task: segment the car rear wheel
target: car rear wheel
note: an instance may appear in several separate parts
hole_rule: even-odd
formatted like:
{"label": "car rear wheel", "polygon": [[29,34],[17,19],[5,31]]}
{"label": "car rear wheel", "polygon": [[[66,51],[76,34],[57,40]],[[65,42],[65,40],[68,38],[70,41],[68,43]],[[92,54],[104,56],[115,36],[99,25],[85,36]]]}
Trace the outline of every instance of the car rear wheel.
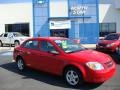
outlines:
{"label": "car rear wheel", "polygon": [[3,45],[2,41],[0,41],[0,47],[4,46]]}
{"label": "car rear wheel", "polygon": [[116,52],[119,56],[120,54],[120,47],[117,47],[116,50]]}
{"label": "car rear wheel", "polygon": [[18,41],[16,41],[14,42],[15,46],[21,45],[20,44],[20,42]]}
{"label": "car rear wheel", "polygon": [[82,74],[78,69],[71,67],[69,68],[67,68],[64,73],[64,77],[67,83],[71,86],[75,86],[75,87],[79,85],[83,84],[83,80],[84,82]]}
{"label": "car rear wheel", "polygon": [[26,65],[25,64],[22,58],[18,58],[17,61],[17,68],[21,71],[25,70]]}

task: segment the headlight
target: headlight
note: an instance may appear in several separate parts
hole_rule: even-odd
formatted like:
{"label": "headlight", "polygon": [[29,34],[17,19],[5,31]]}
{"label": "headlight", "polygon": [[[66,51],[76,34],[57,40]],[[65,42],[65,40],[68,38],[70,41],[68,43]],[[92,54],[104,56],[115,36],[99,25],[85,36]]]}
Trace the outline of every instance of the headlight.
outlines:
{"label": "headlight", "polygon": [[103,65],[97,62],[87,62],[86,64],[90,69],[95,70],[103,70],[104,69]]}
{"label": "headlight", "polygon": [[107,47],[111,47],[115,45],[115,43],[110,43],[112,44],[108,44]]}
{"label": "headlight", "polygon": [[98,46],[100,44],[98,43],[95,45]]}

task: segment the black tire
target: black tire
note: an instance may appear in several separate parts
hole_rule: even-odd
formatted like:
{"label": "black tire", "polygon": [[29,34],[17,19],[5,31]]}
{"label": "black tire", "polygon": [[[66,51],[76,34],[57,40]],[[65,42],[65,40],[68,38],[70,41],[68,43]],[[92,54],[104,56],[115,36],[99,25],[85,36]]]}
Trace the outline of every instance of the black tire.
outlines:
{"label": "black tire", "polygon": [[3,45],[2,41],[0,41],[0,47],[4,46]]}
{"label": "black tire", "polygon": [[116,47],[116,52],[115,50],[116,54],[120,55],[120,47]]}
{"label": "black tire", "polygon": [[64,74],[64,78],[67,84],[73,87],[78,87],[78,86],[83,84],[84,82],[83,76],[81,72],[79,71],[81,70],[77,70],[79,69],[72,67],[68,67],[70,68],[65,69]]}
{"label": "black tire", "polygon": [[20,44],[20,42],[18,41],[16,41],[14,42],[15,46],[21,45]]}
{"label": "black tire", "polygon": [[27,68],[26,67],[24,60],[21,58],[17,58],[17,66],[18,70],[23,71]]}

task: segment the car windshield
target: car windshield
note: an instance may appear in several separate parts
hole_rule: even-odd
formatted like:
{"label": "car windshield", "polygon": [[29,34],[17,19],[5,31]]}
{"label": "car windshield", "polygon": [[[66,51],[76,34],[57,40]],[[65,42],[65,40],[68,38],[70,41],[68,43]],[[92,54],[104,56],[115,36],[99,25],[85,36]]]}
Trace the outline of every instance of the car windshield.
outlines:
{"label": "car windshield", "polygon": [[19,33],[13,33],[15,37],[19,37],[24,36],[23,34]]}
{"label": "car windshield", "polygon": [[63,50],[65,51],[63,52],[69,53],[81,51],[86,49],[85,48],[79,44],[77,43],[73,40],[69,39],[64,39],[66,40],[55,40],[54,42]]}
{"label": "car windshield", "polygon": [[116,34],[112,34],[107,36],[106,35],[105,40],[118,40],[120,35]]}
{"label": "car windshield", "polygon": [[0,36],[1,38],[3,34],[1,34]]}

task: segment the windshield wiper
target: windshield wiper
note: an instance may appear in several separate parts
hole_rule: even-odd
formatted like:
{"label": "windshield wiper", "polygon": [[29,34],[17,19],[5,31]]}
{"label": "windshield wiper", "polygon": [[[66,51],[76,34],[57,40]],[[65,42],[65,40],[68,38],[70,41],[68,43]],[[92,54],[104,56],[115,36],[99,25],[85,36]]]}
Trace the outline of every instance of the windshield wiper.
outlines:
{"label": "windshield wiper", "polygon": [[66,53],[72,53],[82,51],[86,49],[82,49],[80,50],[79,50],[68,52]]}

